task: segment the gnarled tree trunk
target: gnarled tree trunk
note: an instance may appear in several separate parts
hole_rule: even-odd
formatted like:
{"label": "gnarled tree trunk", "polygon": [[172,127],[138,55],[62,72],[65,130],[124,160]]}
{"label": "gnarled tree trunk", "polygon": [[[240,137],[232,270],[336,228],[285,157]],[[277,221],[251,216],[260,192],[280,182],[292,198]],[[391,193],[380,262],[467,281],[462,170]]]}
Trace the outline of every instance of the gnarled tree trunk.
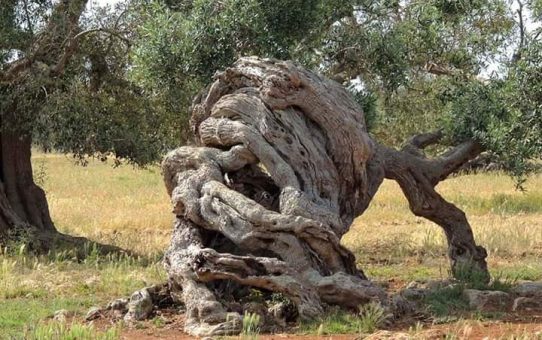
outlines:
{"label": "gnarled tree trunk", "polygon": [[[405,182],[402,170],[393,167],[401,164],[393,152],[404,155],[408,153],[389,150],[373,142],[367,134],[362,111],[342,86],[308,71],[293,63],[243,57],[232,67],[217,75],[213,84],[194,101],[192,116],[192,126],[197,145],[182,147],[168,154],[163,163],[164,180],[177,217],[172,242],[164,260],[173,287],[179,287],[187,309],[186,331],[194,335],[208,335],[235,332],[239,315],[228,316],[218,297],[215,283],[225,281],[284,294],[295,303],[302,318],[312,318],[321,314],[326,303],[352,308],[373,300],[385,302],[385,292],[372,284],[356,266],[354,255],[340,244],[340,239],[348,230],[354,218],[363,213],[385,177]],[[456,233],[457,226],[449,227],[452,244],[466,243],[476,248],[468,223],[463,234]],[[439,224],[439,205],[433,213],[426,216]],[[400,186],[410,194],[412,190],[406,184]],[[411,182],[416,189],[419,183]]]}

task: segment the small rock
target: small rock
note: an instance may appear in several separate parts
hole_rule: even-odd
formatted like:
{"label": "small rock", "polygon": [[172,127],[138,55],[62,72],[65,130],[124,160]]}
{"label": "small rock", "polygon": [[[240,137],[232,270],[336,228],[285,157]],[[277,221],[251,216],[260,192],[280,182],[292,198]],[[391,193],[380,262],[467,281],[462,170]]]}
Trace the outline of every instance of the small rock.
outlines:
{"label": "small rock", "polygon": [[408,300],[415,301],[419,301],[425,298],[428,293],[428,291],[424,289],[420,288],[408,288],[404,289],[400,292],[401,296]]}
{"label": "small rock", "polygon": [[443,279],[445,280],[440,280],[418,281],[412,281],[406,286],[404,290],[412,290],[412,292],[428,291],[432,291],[444,288],[452,287],[457,282],[452,279]]}
{"label": "small rock", "polygon": [[60,322],[66,322],[67,318],[73,316],[74,314],[74,313],[64,309],[62,309],[54,312],[54,315],[53,320]]}
{"label": "small rock", "polygon": [[86,322],[87,321],[91,321],[99,318],[102,314],[102,309],[99,307],[91,307],[87,313],[85,317]]}
{"label": "small rock", "polygon": [[513,311],[531,311],[535,310],[537,311],[542,310],[542,299],[538,298],[519,297],[514,300],[513,307]]}
{"label": "small rock", "polygon": [[512,292],[521,296],[531,297],[536,296],[542,297],[542,281],[526,281],[520,283],[515,287],[512,290]]}
{"label": "small rock", "polygon": [[119,320],[123,319],[123,318],[125,314],[123,311],[119,310],[112,310],[112,319],[115,320]]}
{"label": "small rock", "polygon": [[444,279],[442,280],[432,280],[426,283],[426,288],[429,290],[437,290],[445,288],[451,288],[458,283],[455,280],[451,279]]}
{"label": "small rock", "polygon": [[407,289],[420,289],[425,287],[423,282],[419,281],[412,281],[404,288]]}
{"label": "small rock", "polygon": [[124,320],[129,322],[134,321],[138,321],[146,319],[152,313],[153,309],[153,302],[150,294],[146,287],[140,290],[133,293],[127,305],[128,311],[124,317]]}
{"label": "small rock", "polygon": [[403,296],[398,294],[392,296],[390,300],[390,304],[391,310],[395,318],[396,318],[410,314],[414,312],[416,307],[414,303]]}
{"label": "small rock", "polygon": [[109,310],[113,310],[126,311],[127,309],[128,299],[123,298],[119,298],[112,301],[107,305],[106,309]]}
{"label": "small rock", "polygon": [[500,291],[483,291],[471,289],[465,289],[463,292],[464,297],[466,298],[469,304],[470,308],[476,309],[476,310],[495,311],[506,309],[512,303],[510,295],[504,292]]}

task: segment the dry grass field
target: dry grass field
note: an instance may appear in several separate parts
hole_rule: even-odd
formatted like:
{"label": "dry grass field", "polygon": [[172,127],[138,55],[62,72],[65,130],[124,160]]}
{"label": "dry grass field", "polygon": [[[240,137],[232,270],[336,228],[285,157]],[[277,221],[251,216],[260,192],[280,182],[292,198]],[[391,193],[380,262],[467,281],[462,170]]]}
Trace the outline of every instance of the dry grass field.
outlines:
{"label": "dry grass field", "polygon": [[[88,249],[88,256],[84,261],[76,261],[70,251],[59,252],[37,257],[27,253],[22,244],[0,252],[0,337],[48,339],[47,335],[55,332],[42,322],[56,310],[65,309],[81,313],[93,305],[101,305],[114,298],[125,296],[142,287],[166,279],[159,258],[168,244],[172,220],[168,200],[158,168],[136,169],[130,166],[114,167],[97,161],[91,161],[86,167],[76,166],[70,158],[61,155],[37,153],[34,157],[34,169],[38,180],[48,195],[52,215],[58,229],[67,234],[84,236],[99,242],[116,245],[135,252],[141,256],[100,256],[92,249]],[[441,193],[466,211],[473,226],[477,241],[488,249],[492,275],[503,280],[542,279],[542,175],[532,177],[526,184],[526,192],[516,191],[512,180],[504,175],[493,173],[460,176],[442,183],[438,188]],[[360,267],[372,278],[401,285],[416,279],[443,278],[448,276],[445,242],[439,228],[428,221],[413,216],[408,209],[407,203],[396,184],[385,182],[366,214],[359,218],[344,239],[344,244],[356,253]],[[120,331],[116,325],[108,331],[96,331],[90,326],[74,325],[71,330],[75,338],[118,338]],[[158,320],[153,327],[160,327]]]}

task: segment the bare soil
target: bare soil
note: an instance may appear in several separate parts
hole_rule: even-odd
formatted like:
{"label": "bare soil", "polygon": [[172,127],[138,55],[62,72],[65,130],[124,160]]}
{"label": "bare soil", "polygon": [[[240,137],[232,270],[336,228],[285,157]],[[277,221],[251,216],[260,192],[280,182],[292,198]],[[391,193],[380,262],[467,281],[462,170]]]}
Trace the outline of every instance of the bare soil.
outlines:
{"label": "bare soil", "polygon": [[[389,329],[379,331],[364,338],[373,340],[386,339],[443,339],[447,338],[462,339],[542,339],[542,312],[535,313],[507,314],[498,320],[482,321],[467,319],[451,323],[435,325],[430,323],[423,323],[421,329],[415,330],[412,324],[408,325],[406,321],[397,323]],[[155,326],[152,321],[142,322],[133,327],[122,329],[121,339],[153,340],[158,339],[173,339],[177,340],[196,339],[183,332],[184,320],[184,314],[164,313],[162,316],[165,321],[163,326]],[[307,335],[301,334],[295,334],[296,329],[292,328],[289,333],[275,334],[260,334],[257,339],[264,340],[295,339],[301,340],[320,339],[344,340],[351,339],[361,339],[360,335],[356,334]],[[93,321],[98,328],[105,328],[111,325],[111,321],[106,319]],[[235,336],[230,339],[240,338]]]}

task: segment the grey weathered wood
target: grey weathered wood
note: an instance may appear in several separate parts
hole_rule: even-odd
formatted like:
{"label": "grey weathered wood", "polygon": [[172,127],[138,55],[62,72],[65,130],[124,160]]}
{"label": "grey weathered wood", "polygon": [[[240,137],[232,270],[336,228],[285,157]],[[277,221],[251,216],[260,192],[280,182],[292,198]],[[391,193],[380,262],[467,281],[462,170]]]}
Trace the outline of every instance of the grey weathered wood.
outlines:
{"label": "grey weathered wood", "polygon": [[[386,148],[372,141],[366,130],[363,113],[357,104],[341,85],[310,72],[293,63],[255,58],[242,58],[230,68],[216,75],[213,84],[193,102],[191,124],[196,146],[185,146],[170,152],[163,161],[164,180],[177,218],[170,247],[164,260],[173,286],[181,288],[180,297],[187,306],[186,332],[198,336],[234,333],[239,331],[239,315],[229,315],[209,286],[212,281],[223,280],[285,294],[296,304],[301,318],[313,318],[321,314],[326,303],[351,308],[373,300],[386,301],[385,292],[370,282],[356,266],[354,255],[340,244],[341,237],[348,231],[353,219],[363,213],[385,177],[397,180],[408,197],[414,212],[444,226],[452,250],[466,250],[451,255],[455,262],[469,262],[473,256],[482,269],[486,270],[483,249],[476,246],[469,226],[455,209],[434,191],[434,185],[443,179],[464,159],[470,159],[468,144],[435,160],[428,160],[417,149],[441,137],[411,139],[412,147],[399,151]],[[215,242],[218,236],[223,242]]]}

